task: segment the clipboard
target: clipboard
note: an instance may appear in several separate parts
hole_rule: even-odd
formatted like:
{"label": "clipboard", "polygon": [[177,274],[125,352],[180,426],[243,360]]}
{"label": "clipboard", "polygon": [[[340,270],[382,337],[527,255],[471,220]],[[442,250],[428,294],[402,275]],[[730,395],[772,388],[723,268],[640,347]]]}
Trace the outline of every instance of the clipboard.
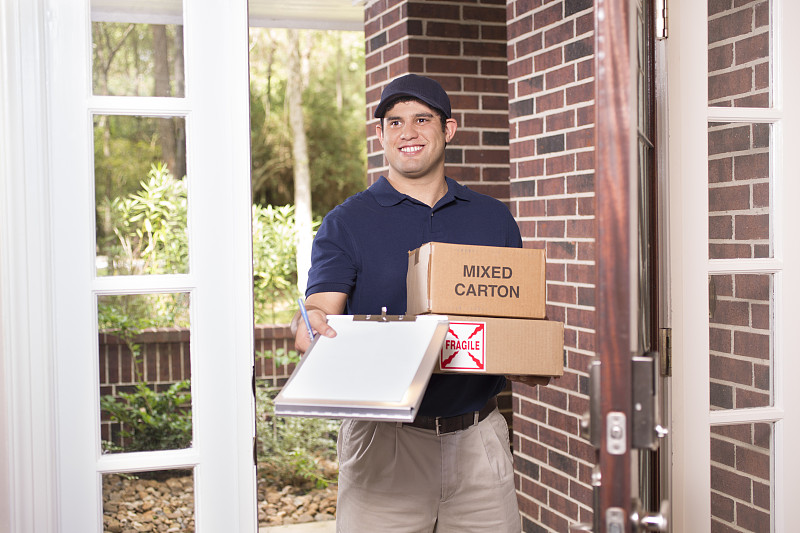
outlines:
{"label": "clipboard", "polygon": [[435,315],[408,316],[407,315],[328,315],[329,325],[338,332],[335,338],[317,336],[274,401],[276,415],[327,418],[355,418],[367,420],[409,422],[413,421],[439,355],[449,324],[447,316]]}

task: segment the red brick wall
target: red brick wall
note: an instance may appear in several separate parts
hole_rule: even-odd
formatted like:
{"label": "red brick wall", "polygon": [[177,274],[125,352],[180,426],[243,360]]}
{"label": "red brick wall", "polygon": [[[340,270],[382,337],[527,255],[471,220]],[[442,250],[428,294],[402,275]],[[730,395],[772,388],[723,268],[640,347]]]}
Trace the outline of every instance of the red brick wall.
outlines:
{"label": "red brick wall", "polygon": [[547,318],[565,322],[566,375],[537,390],[515,385],[514,424],[514,445],[520,503],[525,531],[567,531],[571,522],[592,522],[590,474],[596,456],[590,444],[579,437],[579,417],[588,410],[587,367],[594,354],[595,270],[594,259],[594,23],[592,4],[590,0],[532,1],[508,1],[508,42],[511,203],[521,229],[526,247],[545,248],[547,257]]}
{"label": "red brick wall", "polygon": [[770,107],[770,0],[708,0],[709,16],[708,27],[709,37],[708,60],[709,66],[708,95],[709,105],[731,107]]}
{"label": "red brick wall", "polygon": [[713,259],[756,258],[771,257],[770,232],[770,125],[758,123],[710,123],[708,132],[709,168],[709,257]]}
{"label": "red brick wall", "polygon": [[710,380],[710,404],[712,409],[724,409],[762,407],[771,406],[772,343],[771,327],[773,311],[772,306],[773,281],[771,274],[718,274],[710,277],[710,358],[709,362]]}
{"label": "red brick wall", "polygon": [[771,523],[771,490],[770,485],[771,473],[770,456],[772,433],[772,425],[768,423],[750,423],[711,427],[711,531],[742,531],[765,532],[775,530]]}
{"label": "red brick wall", "polygon": [[447,175],[476,190],[504,200],[508,199],[508,128],[505,5],[504,0],[475,0],[453,1],[419,0],[397,1],[379,0],[368,5],[365,11],[368,164],[370,183],[386,171],[382,150],[375,134],[376,119],[372,117],[383,87],[392,79],[407,72],[426,75],[439,81],[451,97],[453,116],[460,126],[446,153]]}
{"label": "red brick wall", "polygon": [[[767,406],[772,404],[772,314],[773,275],[768,274],[716,274],[709,277],[710,315],[709,341],[710,407],[717,410]],[[770,208],[770,163],[771,125],[757,123],[710,123],[708,131],[709,167],[709,253],[710,259],[746,259],[771,257]],[[770,0],[709,0],[708,105],[726,107],[767,107],[771,106],[770,73]],[[763,423],[711,427],[711,492],[712,530],[770,531],[770,490],[772,475],[770,461],[771,424]]]}

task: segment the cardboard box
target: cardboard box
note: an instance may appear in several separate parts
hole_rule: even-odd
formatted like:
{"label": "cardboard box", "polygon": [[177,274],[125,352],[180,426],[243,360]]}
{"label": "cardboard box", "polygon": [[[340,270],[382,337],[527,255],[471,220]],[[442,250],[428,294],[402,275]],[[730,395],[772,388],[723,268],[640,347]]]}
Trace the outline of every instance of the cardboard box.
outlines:
{"label": "cardboard box", "polygon": [[564,358],[563,354],[564,336],[562,323],[557,321],[449,315],[450,325],[441,349],[438,366],[434,372],[440,373],[444,372],[557,376],[563,375]]}
{"label": "cardboard box", "polygon": [[407,314],[425,314],[429,313],[524,318],[545,318],[545,250],[482,246],[461,245],[432,242],[410,252],[407,279]]}

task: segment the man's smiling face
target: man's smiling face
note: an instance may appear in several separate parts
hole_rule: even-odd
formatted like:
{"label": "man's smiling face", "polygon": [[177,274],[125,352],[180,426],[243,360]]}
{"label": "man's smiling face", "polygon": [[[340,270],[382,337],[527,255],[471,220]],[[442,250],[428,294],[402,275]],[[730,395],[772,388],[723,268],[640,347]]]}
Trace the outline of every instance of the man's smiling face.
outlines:
{"label": "man's smiling face", "polygon": [[443,132],[439,113],[418,100],[399,101],[386,111],[381,125],[376,126],[378,138],[384,150],[386,159],[389,165],[389,179],[393,177],[411,179],[430,177],[438,173],[443,175],[445,146],[453,137],[456,127],[455,119],[448,119]]}

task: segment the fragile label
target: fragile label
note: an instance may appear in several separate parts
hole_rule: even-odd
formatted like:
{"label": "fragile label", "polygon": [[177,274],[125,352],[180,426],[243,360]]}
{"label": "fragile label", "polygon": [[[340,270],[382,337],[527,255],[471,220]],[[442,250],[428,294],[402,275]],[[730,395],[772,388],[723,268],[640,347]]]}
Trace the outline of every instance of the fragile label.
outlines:
{"label": "fragile label", "polygon": [[481,372],[485,370],[485,332],[486,328],[484,322],[458,322],[450,321],[448,331],[444,341],[440,355],[440,370],[456,370]]}

